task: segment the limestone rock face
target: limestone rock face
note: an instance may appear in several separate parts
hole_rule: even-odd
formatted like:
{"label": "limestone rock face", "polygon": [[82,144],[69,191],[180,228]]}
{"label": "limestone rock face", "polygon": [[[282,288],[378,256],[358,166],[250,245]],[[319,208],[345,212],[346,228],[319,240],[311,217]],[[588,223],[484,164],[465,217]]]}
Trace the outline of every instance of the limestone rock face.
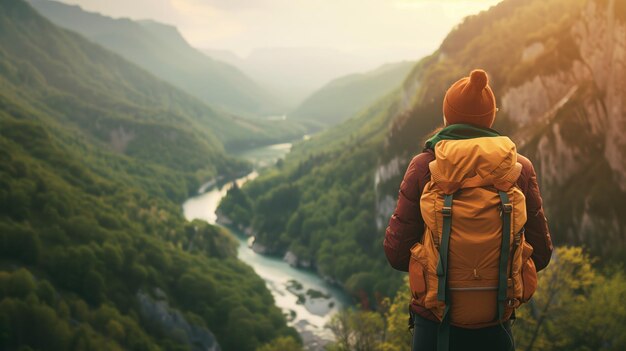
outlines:
{"label": "limestone rock face", "polygon": [[137,294],[141,313],[144,318],[153,322],[157,328],[161,329],[164,333],[169,334],[179,339],[179,341],[190,346],[193,351],[222,351],[213,333],[207,328],[191,324],[186,320],[181,312],[170,307],[168,303],[166,294],[158,288],[155,293],[156,299],[144,292],[140,291]]}
{"label": "limestone rock face", "polygon": [[[520,127],[529,127],[529,125],[548,124],[573,99],[582,104],[580,113],[587,119],[589,129],[580,131],[603,139],[603,154],[614,173],[615,180],[621,189],[626,191],[626,105],[624,101],[626,97],[626,24],[616,19],[614,12],[614,1],[609,1],[608,8],[602,8],[592,0],[570,31],[580,55],[580,59],[572,62],[572,66],[548,76],[535,76],[520,85],[508,88],[502,98],[503,111]],[[563,151],[564,147],[575,149],[576,145],[567,145],[559,139],[558,130],[553,127],[552,134],[557,138],[554,153],[564,156],[559,163],[542,169],[549,183],[563,181],[558,178],[558,173],[565,177],[573,172],[553,172],[572,162],[573,158],[566,155],[577,151]],[[567,123],[571,116],[557,123]]]}
{"label": "limestone rock face", "polygon": [[[626,24],[616,18],[614,11],[614,1],[608,1],[606,8],[591,0],[570,32],[579,53],[579,58],[563,69],[547,76],[537,75],[517,86],[509,87],[503,95],[502,102],[503,110],[519,128],[519,132],[514,136],[522,153],[527,153],[533,160],[538,171],[548,214],[556,217],[558,226],[563,232],[553,234],[560,243],[584,244],[591,247],[598,254],[614,254],[624,249],[624,220],[618,206],[626,191],[626,74]],[[579,178],[587,178],[588,182],[581,182]]]}
{"label": "limestone rock face", "polygon": [[395,157],[385,164],[379,166],[375,172],[374,183],[376,191],[376,227],[380,230],[385,228],[388,220],[394,210],[396,203],[396,198],[390,194],[382,194],[379,190],[379,185],[394,179],[403,174],[402,167],[405,167],[406,161],[400,157]]}
{"label": "limestone rock face", "polygon": [[309,269],[313,267],[313,264],[311,260],[301,258],[291,251],[287,251],[284,255],[282,260],[286,262],[291,266],[296,268],[300,268]]}
{"label": "limestone rock face", "polygon": [[580,43],[581,55],[593,73],[594,80],[597,86],[603,94],[602,102],[605,110],[595,111],[604,113],[603,126],[606,133],[604,154],[622,190],[626,192],[626,81],[626,23],[619,21],[615,13],[615,0],[611,0],[606,10],[601,8],[593,2],[589,5],[585,20],[572,30],[580,36]]}

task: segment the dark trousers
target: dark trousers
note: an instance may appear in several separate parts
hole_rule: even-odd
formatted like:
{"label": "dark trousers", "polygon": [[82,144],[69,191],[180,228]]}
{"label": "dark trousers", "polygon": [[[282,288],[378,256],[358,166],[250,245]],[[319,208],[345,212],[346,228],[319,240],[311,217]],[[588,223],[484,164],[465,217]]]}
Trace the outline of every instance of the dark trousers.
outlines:
{"label": "dark trousers", "polygon": [[[474,350],[485,351],[514,351],[514,342],[511,330],[511,322],[509,321],[500,325],[478,329],[468,329],[451,326],[450,335],[450,351],[470,351]],[[414,326],[413,330],[412,351],[436,351],[437,339],[437,335],[439,324],[412,313],[413,324]]]}

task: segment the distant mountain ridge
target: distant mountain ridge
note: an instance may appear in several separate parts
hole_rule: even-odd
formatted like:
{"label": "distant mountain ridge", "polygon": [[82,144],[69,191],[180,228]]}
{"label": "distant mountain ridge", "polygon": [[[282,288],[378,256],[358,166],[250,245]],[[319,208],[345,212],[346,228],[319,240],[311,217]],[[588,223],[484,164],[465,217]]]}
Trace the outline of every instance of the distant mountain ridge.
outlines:
{"label": "distant mountain ridge", "polygon": [[415,62],[405,62],[386,64],[374,70],[345,76],[333,80],[307,98],[298,108],[288,114],[289,118],[312,120],[327,126],[337,124],[353,116],[393,90],[399,87],[413,67]]}
{"label": "distant mountain ridge", "polygon": [[75,5],[70,5],[48,0],[28,0],[33,7],[56,24],[77,32],[91,40],[119,54],[143,68],[201,99],[212,106],[217,106],[234,113],[249,116],[264,116],[280,113],[284,110],[277,98],[269,93],[238,69],[232,65],[212,59],[189,45],[175,27],[152,21],[136,21],[125,18],[114,19],[100,14],[88,12]]}
{"label": "distant mountain ridge", "polygon": [[277,95],[282,96],[291,108],[295,107],[302,103],[306,98],[332,80],[346,75],[375,69],[380,63],[358,55],[330,48],[318,47],[267,47],[254,49],[249,55],[243,58],[227,51],[207,49],[203,50],[206,54],[217,59],[233,64],[270,89]]}

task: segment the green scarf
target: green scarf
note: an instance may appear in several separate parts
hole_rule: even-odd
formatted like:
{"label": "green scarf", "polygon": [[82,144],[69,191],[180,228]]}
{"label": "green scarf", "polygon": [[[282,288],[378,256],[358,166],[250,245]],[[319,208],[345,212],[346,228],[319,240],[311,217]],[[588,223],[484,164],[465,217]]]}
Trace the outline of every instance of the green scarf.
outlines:
{"label": "green scarf", "polygon": [[433,150],[438,142],[442,140],[460,140],[484,137],[494,137],[501,136],[498,132],[492,129],[488,128],[479,127],[467,124],[452,124],[444,128],[426,141],[425,148]]}

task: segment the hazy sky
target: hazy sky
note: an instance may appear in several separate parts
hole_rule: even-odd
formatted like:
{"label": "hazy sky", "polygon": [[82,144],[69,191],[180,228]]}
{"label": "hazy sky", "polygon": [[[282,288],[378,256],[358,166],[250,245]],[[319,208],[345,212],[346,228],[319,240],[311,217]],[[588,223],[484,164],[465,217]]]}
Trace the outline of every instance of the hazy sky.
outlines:
{"label": "hazy sky", "polygon": [[60,0],[68,3],[79,4],[85,9],[116,17],[129,17],[135,19],[151,19],[175,25],[192,45],[201,48],[223,49],[232,51],[242,56],[247,55],[252,49],[262,47],[328,47],[365,55],[373,55],[387,61],[414,58],[433,51],[453,26],[466,16],[488,8],[501,0]]}

